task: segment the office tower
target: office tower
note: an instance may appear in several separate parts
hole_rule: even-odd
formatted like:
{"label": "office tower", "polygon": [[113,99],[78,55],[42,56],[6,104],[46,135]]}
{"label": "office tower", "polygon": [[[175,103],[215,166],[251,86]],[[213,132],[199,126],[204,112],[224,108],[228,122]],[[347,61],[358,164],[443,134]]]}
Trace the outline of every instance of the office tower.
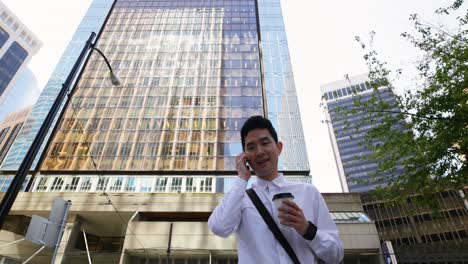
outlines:
{"label": "office tower", "polygon": [[0,106],[0,122],[3,121],[7,114],[18,111],[26,107],[34,105],[38,98],[42,90],[39,89],[36,77],[29,67],[26,67],[19,75],[13,86],[3,102]]}
{"label": "office tower", "polygon": [[2,2],[0,2],[0,105],[3,103],[17,77],[33,55],[39,50],[42,44],[39,40]]}
{"label": "office tower", "polygon": [[0,125],[0,164],[2,163],[5,157],[18,134],[22,127],[27,117],[30,112],[32,107],[28,107],[19,111],[11,113],[6,116],[4,121]]}
{"label": "office tower", "polygon": [[[51,143],[41,168],[41,179],[34,188],[43,189],[54,180],[54,190],[79,179],[79,174],[85,173],[93,175],[86,178],[91,186],[100,179],[114,190],[129,191],[174,190],[183,191],[216,191],[223,191],[231,177],[227,177],[226,184],[222,177],[235,174],[235,156],[242,151],[239,132],[244,120],[253,115],[266,115],[272,120],[285,146],[280,162],[280,168],[290,174],[308,175],[309,169],[295,91],[292,78],[286,41],[283,28],[267,19],[262,29],[262,17],[258,20],[257,12],[272,12],[253,1],[214,1],[198,2],[176,1],[153,1],[147,2],[117,1],[96,45],[109,59],[115,72],[123,83],[115,88],[107,78],[108,69],[102,58],[94,53],[83,72],[72,100]],[[46,176],[48,172],[61,172],[62,178],[55,180]],[[123,172],[128,176],[115,176]],[[176,175],[182,177],[165,177],[169,175]],[[136,177],[147,174],[146,178]]]}
{"label": "office tower", "polygon": [[[18,169],[44,120],[68,75],[79,55],[79,53],[92,31],[98,33],[112,4],[112,0],[94,0],[81,22],[71,40],[60,59],[49,80],[42,91],[25,124],[4,161],[0,169],[12,171]],[[36,168],[37,158],[33,164],[32,169]]]}
{"label": "office tower", "polygon": [[[366,159],[372,152],[361,143],[367,132],[379,123],[368,124],[364,127],[360,127],[363,119],[373,115],[379,121],[378,113],[373,114],[365,111],[365,109],[356,109],[353,99],[358,98],[363,102],[365,102],[373,97],[374,91],[369,82],[367,74],[363,74],[334,82],[321,86],[321,91],[323,95],[323,100],[327,107],[326,117],[331,141],[342,188],[344,192],[365,192],[373,189],[380,185],[383,186],[394,176],[403,173],[402,168],[392,173],[382,173],[377,176],[384,181],[380,183],[368,176],[376,172],[378,160]],[[384,87],[378,89],[378,97],[382,100],[390,105],[394,104],[396,100],[395,94],[388,88]],[[368,183],[357,183],[356,180],[368,180]]]}
{"label": "office tower", "polygon": [[448,190],[436,193],[433,203],[438,205],[437,213],[427,205],[422,205],[416,201],[420,198],[416,194],[399,203],[379,199],[368,194],[361,194],[364,210],[375,223],[381,242],[388,241],[392,243],[398,263],[466,263],[468,259],[468,216],[468,203],[466,199],[468,192],[468,186],[460,190]]}

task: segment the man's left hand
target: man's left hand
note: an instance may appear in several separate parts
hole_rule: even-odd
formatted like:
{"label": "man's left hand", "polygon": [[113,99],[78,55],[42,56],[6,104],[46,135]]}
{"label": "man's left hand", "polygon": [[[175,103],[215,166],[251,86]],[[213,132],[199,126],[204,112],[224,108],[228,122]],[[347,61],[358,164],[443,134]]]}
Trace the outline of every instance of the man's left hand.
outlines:
{"label": "man's left hand", "polygon": [[306,233],[309,223],[307,219],[306,219],[302,210],[295,202],[286,199],[278,209],[278,218],[280,219],[280,223],[286,226],[289,226],[293,228],[302,236]]}

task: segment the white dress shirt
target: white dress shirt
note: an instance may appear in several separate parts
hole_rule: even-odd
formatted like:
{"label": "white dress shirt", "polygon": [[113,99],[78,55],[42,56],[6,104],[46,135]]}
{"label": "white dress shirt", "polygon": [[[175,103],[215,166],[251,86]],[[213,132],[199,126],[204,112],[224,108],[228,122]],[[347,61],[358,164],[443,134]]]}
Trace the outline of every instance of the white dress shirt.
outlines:
{"label": "white dress shirt", "polygon": [[[287,182],[281,173],[272,182],[257,178],[257,182],[253,184],[253,187],[268,210],[293,248],[301,264],[310,263],[316,263],[317,257],[328,263],[340,263],[344,254],[341,241],[338,234],[337,228],[330,215],[323,197],[315,187],[310,184]],[[276,239],[245,192],[247,182],[239,177],[234,182],[231,188],[225,195],[208,220],[208,226],[213,233],[222,237],[226,237],[233,233],[236,233],[239,263],[263,263],[280,264],[293,263],[289,256]],[[275,194],[289,192],[293,194],[294,200],[303,211],[306,218],[317,226],[317,232],[314,240],[306,240],[294,229],[280,224],[272,199]]]}

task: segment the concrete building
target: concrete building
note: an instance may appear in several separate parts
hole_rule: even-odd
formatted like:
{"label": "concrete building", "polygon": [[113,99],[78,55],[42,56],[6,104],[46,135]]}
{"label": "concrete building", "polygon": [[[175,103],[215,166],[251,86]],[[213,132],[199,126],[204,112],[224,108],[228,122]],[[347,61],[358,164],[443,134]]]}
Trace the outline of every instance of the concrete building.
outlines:
{"label": "concrete building", "polygon": [[22,128],[25,121],[32,108],[33,107],[28,107],[18,111],[10,114],[6,116],[4,121],[0,125],[0,164],[2,163],[11,146],[16,138],[19,132]]}
{"label": "concrete building", "polygon": [[408,197],[405,203],[400,204],[374,198],[367,194],[363,194],[362,199],[365,212],[374,220],[378,231],[381,242],[388,241],[392,243],[398,263],[468,263],[468,202],[465,197],[468,193],[468,186],[462,190],[451,190],[437,193],[436,198],[436,203],[439,208],[435,214],[434,209],[426,205],[417,204],[417,196]]}
{"label": "concrete building", "polygon": [[[339,176],[342,188],[344,192],[364,192],[372,190],[379,186],[383,186],[391,177],[399,175],[404,171],[400,168],[396,171],[381,173],[378,177],[384,181],[379,182],[369,177],[370,174],[376,173],[378,160],[365,158],[373,153],[360,144],[369,130],[376,126],[381,118],[378,113],[374,114],[357,108],[354,104],[354,100],[357,98],[363,102],[370,100],[376,95],[382,100],[389,104],[395,104],[396,98],[391,89],[384,87],[380,88],[377,92],[371,87],[366,73],[361,75],[355,76],[320,86],[324,102],[327,107],[326,116],[329,132]],[[370,120],[371,118],[375,118],[377,122],[365,124],[360,123],[367,119]],[[369,181],[365,183],[358,183],[357,180]],[[393,109],[397,111],[400,109]]]}
{"label": "concrete building", "polygon": [[[72,200],[72,205],[67,224],[67,228],[62,239],[59,254],[55,263],[88,263],[83,233],[86,235],[93,263],[166,263],[169,241],[170,263],[189,263],[206,264],[237,263],[235,236],[231,236],[225,239],[214,235],[209,230],[206,222],[210,214],[222,197],[222,193],[110,193],[106,196],[101,193],[69,193],[25,192],[20,194],[4,227],[0,234],[2,241],[13,241],[23,238],[32,214],[47,217],[54,199],[58,196],[66,200]],[[344,264],[360,263],[380,263],[380,245],[375,225],[363,212],[359,194],[351,193],[333,193],[323,195],[333,218],[337,224],[345,250]],[[19,243],[0,248],[0,255],[14,263],[19,259],[25,260],[40,247],[25,240]],[[52,250],[48,249],[33,259],[37,263],[50,263]]]}
{"label": "concrete building", "polygon": [[[468,245],[468,204],[466,200],[467,189],[459,191],[449,190],[437,194],[438,210],[416,203],[417,196],[407,197],[406,203],[401,204],[378,199],[366,193],[387,182],[394,175],[382,173],[379,177],[384,179],[383,183],[377,183],[370,179],[368,175],[376,172],[378,160],[364,159],[373,153],[360,144],[367,132],[378,124],[379,119],[367,126],[362,125],[359,121],[373,115],[356,109],[353,99],[358,98],[362,101],[369,100],[375,93],[386,102],[390,104],[394,103],[396,99],[392,91],[387,88],[380,88],[377,92],[372,88],[367,75],[359,75],[325,85],[321,87],[328,110],[326,114],[337,167],[343,190],[347,192],[361,192],[364,211],[376,224],[381,244],[391,242],[398,263],[464,263],[468,261],[467,249]],[[367,184],[361,184],[353,181],[367,179],[371,181]],[[402,175],[403,169],[396,172]]]}
{"label": "concrete building", "polygon": [[38,38],[1,2],[0,3],[0,105],[1,105],[10,91],[19,74],[31,58],[40,48],[42,44]]}
{"label": "concrete building", "polygon": [[[38,162],[38,173],[34,175],[30,192],[20,194],[5,229],[0,235],[6,242],[21,238],[32,214],[48,215],[53,198],[58,197],[73,201],[68,227],[60,248],[62,254],[55,263],[83,263],[86,259],[86,244],[93,250],[93,263],[165,263],[170,235],[170,263],[234,263],[236,259],[234,238],[222,239],[208,232],[206,221],[235,177],[235,156],[242,151],[239,132],[244,120],[253,115],[265,115],[272,121],[284,146],[278,166],[290,181],[311,182],[309,167],[279,0],[221,0],[207,1],[163,0],[145,1],[123,0],[112,1],[94,0],[74,40],[72,54],[81,46],[78,42],[88,37],[91,29],[102,29],[96,44],[109,60],[123,85],[115,88],[107,78],[108,70],[102,58],[92,53],[78,78],[74,94]],[[328,194],[328,201],[334,219],[339,225],[348,261],[372,261],[379,258],[379,245],[374,224],[363,212],[358,194]],[[29,128],[13,147],[2,166],[4,179],[9,179],[21,161],[40,119],[45,115],[50,100],[42,95],[27,122],[31,121]],[[24,260],[38,249],[27,241],[0,251],[4,257]],[[53,76],[43,94],[56,95],[57,76]],[[50,262],[50,251],[39,255],[36,262]],[[56,68],[69,65],[73,60],[67,55]]]}

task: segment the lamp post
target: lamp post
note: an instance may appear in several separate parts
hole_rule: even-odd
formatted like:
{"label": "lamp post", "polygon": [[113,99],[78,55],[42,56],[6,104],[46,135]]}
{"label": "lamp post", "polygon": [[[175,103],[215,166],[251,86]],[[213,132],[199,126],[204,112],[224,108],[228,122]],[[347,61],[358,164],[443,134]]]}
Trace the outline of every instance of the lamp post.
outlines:
{"label": "lamp post", "polygon": [[78,58],[64,83],[59,93],[46,117],[16,173],[15,176],[8,189],[5,193],[0,204],[0,230],[17,196],[34,160],[48,132],[52,126],[55,118],[59,112],[62,105],[64,105],[62,111],[64,111],[70,100],[73,93],[73,82],[77,73],[80,69],[82,64],[87,56],[90,56],[93,50],[97,51],[104,59],[110,71],[110,77],[112,84],[116,86],[120,85],[120,81],[114,73],[109,62],[102,52],[95,47],[95,43],[96,33],[92,32],[85,44]]}

